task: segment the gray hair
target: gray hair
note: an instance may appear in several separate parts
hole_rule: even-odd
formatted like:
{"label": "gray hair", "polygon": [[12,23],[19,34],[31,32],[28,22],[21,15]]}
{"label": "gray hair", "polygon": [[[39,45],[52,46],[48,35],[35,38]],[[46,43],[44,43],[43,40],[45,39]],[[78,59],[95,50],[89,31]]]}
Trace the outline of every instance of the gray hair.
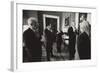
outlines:
{"label": "gray hair", "polygon": [[29,26],[31,26],[32,21],[36,21],[37,23],[37,19],[34,17],[30,17],[30,19],[29,17],[27,21]]}

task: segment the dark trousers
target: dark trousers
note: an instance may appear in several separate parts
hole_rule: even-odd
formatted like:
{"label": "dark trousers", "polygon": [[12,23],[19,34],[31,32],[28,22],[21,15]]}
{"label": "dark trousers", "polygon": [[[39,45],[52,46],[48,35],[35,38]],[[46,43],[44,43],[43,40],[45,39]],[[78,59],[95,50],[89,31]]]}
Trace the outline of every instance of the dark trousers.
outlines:
{"label": "dark trousers", "polygon": [[73,60],[75,56],[75,52],[73,51],[69,51],[69,60]]}
{"label": "dark trousers", "polygon": [[69,45],[69,60],[73,60],[75,56],[75,47],[74,47],[71,45]]}
{"label": "dark trousers", "polygon": [[53,55],[52,51],[53,47],[52,49],[53,44],[51,43],[47,43],[46,48],[47,60],[50,61],[50,57]]}
{"label": "dark trousers", "polygon": [[61,53],[61,43],[59,42],[57,42],[57,52],[60,53]]}

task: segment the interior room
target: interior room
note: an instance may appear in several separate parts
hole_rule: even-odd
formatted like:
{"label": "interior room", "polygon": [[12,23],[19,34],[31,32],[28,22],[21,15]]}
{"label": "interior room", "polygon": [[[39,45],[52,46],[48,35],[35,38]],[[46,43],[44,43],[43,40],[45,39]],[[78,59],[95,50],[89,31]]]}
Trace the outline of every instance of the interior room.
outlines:
{"label": "interior room", "polygon": [[[29,28],[28,21],[27,22],[28,18],[33,17],[35,17],[36,18],[39,25],[39,34],[42,36],[44,36],[44,32],[46,28],[48,25],[49,24],[51,24],[51,28],[52,28],[55,35],[55,37],[53,45],[53,51],[52,49],[54,56],[55,57],[50,57],[50,61],[60,61],[69,60],[69,53],[68,49],[69,41],[68,30],[69,26],[72,26],[74,33],[77,29],[77,33],[79,30],[79,21],[80,23],[79,19],[80,13],[78,12],[64,12],[56,11],[58,12],[54,11],[41,11],[37,10],[39,11],[35,10],[23,10],[23,32],[24,32]],[[62,36],[64,42],[66,43],[66,46],[63,42],[61,45],[61,51],[60,55],[57,51],[57,47],[56,38],[57,31],[58,32],[61,31],[65,34]],[[75,50],[76,50],[75,52],[75,56],[73,60],[80,60],[79,55],[77,49],[77,39],[78,35],[76,35]],[[47,61],[46,55],[47,57],[46,51],[46,47],[44,46],[42,44],[42,61]],[[91,14],[89,13],[87,13],[87,20],[91,26]],[[26,60],[23,62],[27,62],[27,60],[28,62],[27,57],[25,59],[25,57],[22,59]],[[45,38],[44,40],[44,45],[46,44]],[[25,55],[24,53],[23,56]]]}

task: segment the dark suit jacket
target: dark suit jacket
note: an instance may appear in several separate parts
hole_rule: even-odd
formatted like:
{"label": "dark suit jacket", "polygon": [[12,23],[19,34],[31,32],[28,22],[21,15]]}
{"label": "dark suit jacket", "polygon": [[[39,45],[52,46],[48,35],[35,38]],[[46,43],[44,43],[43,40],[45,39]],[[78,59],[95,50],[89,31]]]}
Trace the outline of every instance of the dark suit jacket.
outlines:
{"label": "dark suit jacket", "polygon": [[74,56],[75,52],[75,48],[76,38],[75,32],[74,32],[72,27],[69,27],[68,31],[69,39],[69,47],[68,45],[70,53],[72,53]]}
{"label": "dark suit jacket", "polygon": [[53,33],[47,29],[45,29],[45,33],[47,44],[48,45],[52,45],[53,41]]}
{"label": "dark suit jacket", "polygon": [[62,38],[63,32],[61,32],[57,34],[57,44],[60,45],[61,45],[62,41],[63,41]]}
{"label": "dark suit jacket", "polygon": [[78,38],[78,50],[80,58],[81,59],[90,59],[91,57],[91,45],[90,40],[88,35],[84,32],[84,33],[81,34]]}
{"label": "dark suit jacket", "polygon": [[33,30],[29,28],[29,29],[26,30],[23,34],[23,40],[25,44],[26,48],[28,48],[28,50],[27,50],[30,54],[32,56],[33,60],[34,61],[40,58],[41,58],[42,52],[41,43],[39,38],[38,38]]}

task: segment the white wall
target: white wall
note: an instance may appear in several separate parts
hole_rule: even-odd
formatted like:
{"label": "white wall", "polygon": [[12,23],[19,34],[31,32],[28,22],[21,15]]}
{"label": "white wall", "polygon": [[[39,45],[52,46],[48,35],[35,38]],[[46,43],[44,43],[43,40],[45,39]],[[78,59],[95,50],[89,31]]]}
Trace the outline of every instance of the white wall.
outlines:
{"label": "white wall", "polygon": [[69,17],[69,25],[73,25],[71,24],[75,25],[76,22],[75,17],[76,17],[75,14],[77,13],[73,12],[63,12],[62,15],[62,20],[61,24],[62,26],[61,27],[64,32],[64,27],[66,30],[65,29],[66,33],[68,31],[68,27],[65,26],[65,19]]}
{"label": "white wall", "polygon": [[91,26],[91,14],[90,12],[87,16],[87,20]]}
{"label": "white wall", "polygon": [[[99,71],[100,71],[100,46],[99,47],[100,43],[99,45],[100,41],[99,43],[100,39],[100,21],[99,23],[100,19],[99,21],[100,17],[100,2],[99,2],[100,0],[32,0],[30,1],[34,1],[34,3],[49,4],[67,5],[72,6],[70,5],[79,6],[84,6],[88,7],[89,6],[93,6],[97,7],[97,14],[98,12],[97,17],[98,21],[97,22],[93,28],[95,28],[95,34],[92,36],[95,37],[95,44],[96,44],[95,48],[99,50],[97,52],[98,58],[98,63],[97,67],[83,67],[79,68],[81,67],[73,68],[65,68],[53,70],[50,69],[46,70],[35,70],[31,73],[100,73]],[[11,31],[10,32],[11,28],[11,22],[9,21],[11,21],[10,17],[11,19],[10,8],[11,10],[10,5],[10,0],[0,0],[0,73],[11,73],[9,69],[10,65],[10,55],[11,57],[10,52],[11,54],[10,50],[11,51],[10,47],[11,43],[10,45],[11,41],[10,37],[11,33],[10,35]],[[30,72],[25,72],[28,73]],[[28,1],[30,0],[28,0],[26,0]],[[22,71],[21,73],[23,73]]]}
{"label": "white wall", "polygon": [[68,12],[64,12],[66,13],[62,13],[62,31],[65,26],[65,18],[66,18],[70,17],[70,13]]}

